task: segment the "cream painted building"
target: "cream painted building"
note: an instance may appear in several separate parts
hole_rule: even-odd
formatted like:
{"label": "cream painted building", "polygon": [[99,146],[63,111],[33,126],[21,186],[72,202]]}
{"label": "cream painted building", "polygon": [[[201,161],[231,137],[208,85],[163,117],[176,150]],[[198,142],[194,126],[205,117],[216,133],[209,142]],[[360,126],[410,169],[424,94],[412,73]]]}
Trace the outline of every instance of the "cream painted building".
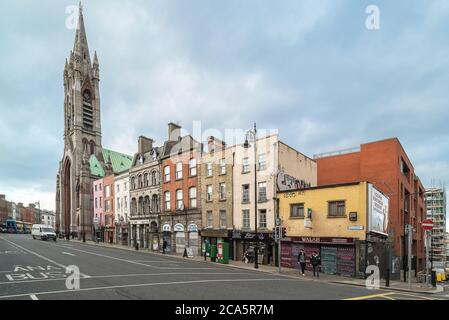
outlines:
{"label": "cream painted building", "polygon": [[257,186],[254,185],[255,164],[253,144],[247,149],[241,144],[233,147],[234,160],[233,177],[233,195],[234,203],[233,214],[234,230],[232,234],[234,257],[238,260],[243,258],[244,253],[247,249],[251,250],[256,239],[255,228],[255,192],[257,192],[257,232],[259,240],[263,245],[260,246],[260,252],[261,263],[274,264],[273,259],[275,255],[274,234],[275,221],[278,216],[277,209],[277,193],[280,191],[317,186],[317,167],[315,161],[282,142],[276,134],[257,140]]}
{"label": "cream painted building", "polygon": [[125,245],[129,245],[129,230],[130,206],[130,187],[129,172],[125,172],[125,173],[115,176],[115,180],[114,184],[115,190],[115,203],[116,225],[116,242]]}

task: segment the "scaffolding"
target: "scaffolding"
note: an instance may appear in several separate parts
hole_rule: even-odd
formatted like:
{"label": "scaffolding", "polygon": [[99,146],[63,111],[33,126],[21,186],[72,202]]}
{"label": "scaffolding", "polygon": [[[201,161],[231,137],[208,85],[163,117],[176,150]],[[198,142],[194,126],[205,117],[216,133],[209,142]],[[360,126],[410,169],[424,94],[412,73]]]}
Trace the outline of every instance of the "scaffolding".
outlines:
{"label": "scaffolding", "polygon": [[437,188],[431,187],[433,188],[426,189],[425,195],[427,212],[426,217],[433,220],[434,227],[431,233],[430,258],[434,267],[445,268],[447,260],[446,225],[446,204],[447,206],[445,187],[443,186]]}

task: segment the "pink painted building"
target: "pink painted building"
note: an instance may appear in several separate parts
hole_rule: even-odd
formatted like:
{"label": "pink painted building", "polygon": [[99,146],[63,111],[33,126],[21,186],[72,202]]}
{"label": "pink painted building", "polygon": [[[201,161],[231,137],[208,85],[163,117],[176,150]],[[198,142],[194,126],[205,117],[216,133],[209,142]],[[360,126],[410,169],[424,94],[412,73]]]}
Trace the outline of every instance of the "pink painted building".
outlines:
{"label": "pink painted building", "polygon": [[93,183],[94,209],[94,219],[93,224],[96,230],[97,234],[101,232],[100,230],[105,227],[105,222],[104,199],[104,180],[105,179],[101,178],[97,180],[96,179]]}

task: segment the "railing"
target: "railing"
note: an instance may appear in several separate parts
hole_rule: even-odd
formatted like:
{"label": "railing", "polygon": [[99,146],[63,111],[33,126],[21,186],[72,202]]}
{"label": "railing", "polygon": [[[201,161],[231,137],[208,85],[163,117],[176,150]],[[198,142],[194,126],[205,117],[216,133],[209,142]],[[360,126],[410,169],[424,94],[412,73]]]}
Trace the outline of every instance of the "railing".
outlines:
{"label": "railing", "polygon": [[315,154],[312,158],[316,159],[333,156],[337,155],[341,155],[346,154],[358,152],[361,150],[360,147],[353,147],[355,148],[351,148],[334,151],[319,154]]}

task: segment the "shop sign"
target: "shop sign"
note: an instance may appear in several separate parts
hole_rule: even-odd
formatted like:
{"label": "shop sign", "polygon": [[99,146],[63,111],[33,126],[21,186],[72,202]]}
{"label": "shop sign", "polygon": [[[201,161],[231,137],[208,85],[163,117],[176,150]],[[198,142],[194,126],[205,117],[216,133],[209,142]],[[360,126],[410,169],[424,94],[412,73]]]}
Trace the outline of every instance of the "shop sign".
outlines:
{"label": "shop sign", "polygon": [[188,232],[198,232],[198,226],[195,224],[189,224],[188,227]]}
{"label": "shop sign", "polygon": [[261,241],[265,240],[270,236],[266,233],[259,233],[256,237],[256,234],[254,233],[249,232],[233,231],[232,236],[233,239],[242,240],[257,240]]}
{"label": "shop sign", "polygon": [[165,224],[164,226],[163,224],[162,230],[165,232],[170,232],[171,230],[171,226],[169,224]]}
{"label": "shop sign", "polygon": [[184,232],[184,226],[181,224],[176,224],[173,229],[175,232]]}
{"label": "shop sign", "polygon": [[150,221],[148,220],[132,220],[129,222],[133,225],[139,225],[150,224]]}
{"label": "shop sign", "polygon": [[291,238],[287,238],[283,241],[287,242],[302,243],[328,244],[353,244],[355,239],[351,238],[342,238],[322,237],[323,238],[317,237],[289,237]]}
{"label": "shop sign", "polygon": [[364,226],[348,226],[348,230],[353,231],[359,231],[364,230]]}

